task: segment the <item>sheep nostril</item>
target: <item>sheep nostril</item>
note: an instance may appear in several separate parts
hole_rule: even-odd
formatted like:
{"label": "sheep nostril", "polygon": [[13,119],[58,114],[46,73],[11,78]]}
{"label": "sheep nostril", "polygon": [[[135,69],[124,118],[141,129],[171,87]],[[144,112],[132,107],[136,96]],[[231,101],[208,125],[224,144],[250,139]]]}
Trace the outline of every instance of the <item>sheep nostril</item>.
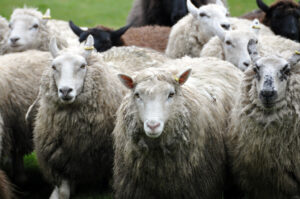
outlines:
{"label": "sheep nostril", "polygon": [[226,30],[229,30],[230,29],[230,25],[228,24],[222,24],[221,27]]}
{"label": "sheep nostril", "polygon": [[243,64],[247,67],[250,65],[249,62],[243,62]]}
{"label": "sheep nostril", "polygon": [[148,124],[147,122],[147,126],[152,130],[154,130],[160,126],[160,123],[153,122],[149,122]]}
{"label": "sheep nostril", "polygon": [[14,38],[10,38],[10,39],[12,43],[15,43],[21,38],[17,37],[12,37]]}

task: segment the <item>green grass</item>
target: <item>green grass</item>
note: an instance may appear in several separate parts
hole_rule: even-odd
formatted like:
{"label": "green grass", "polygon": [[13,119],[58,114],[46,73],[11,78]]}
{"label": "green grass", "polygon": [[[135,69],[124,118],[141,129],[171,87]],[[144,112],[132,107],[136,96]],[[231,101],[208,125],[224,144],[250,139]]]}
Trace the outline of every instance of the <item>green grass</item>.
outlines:
{"label": "green grass", "polygon": [[[0,15],[8,18],[14,8],[26,5],[30,7],[36,7],[45,12],[46,8],[51,8],[51,14],[53,18],[67,20],[73,20],[77,25],[89,27],[100,24],[115,28],[120,27],[125,25],[127,15],[131,7],[133,0],[0,0]],[[44,193],[44,195],[27,195],[27,197],[31,199],[38,198],[47,198],[52,189],[44,180],[39,170],[35,155],[32,154],[24,158],[27,173],[28,173],[33,183],[28,185],[31,189]],[[255,0],[228,0],[231,14],[234,16],[238,16],[257,8]],[[92,191],[87,193],[85,192],[78,194],[75,199],[79,199],[83,198],[90,199],[107,199],[111,198],[110,194],[104,194],[100,195]],[[273,0],[265,0],[265,2],[269,4],[273,2]]]}

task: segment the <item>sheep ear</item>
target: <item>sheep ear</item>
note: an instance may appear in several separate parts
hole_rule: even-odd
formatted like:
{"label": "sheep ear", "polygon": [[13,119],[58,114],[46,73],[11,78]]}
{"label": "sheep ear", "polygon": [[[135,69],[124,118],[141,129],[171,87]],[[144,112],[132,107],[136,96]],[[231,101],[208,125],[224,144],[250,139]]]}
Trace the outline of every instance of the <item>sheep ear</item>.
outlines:
{"label": "sheep ear", "polygon": [[85,31],[84,31],[80,34],[79,39],[79,41],[80,43],[86,40],[87,38],[90,34],[89,32]]}
{"label": "sheep ear", "polygon": [[50,51],[53,57],[54,58],[58,56],[59,52],[59,50],[57,46],[56,38],[54,37],[52,37],[50,41],[49,48]]}
{"label": "sheep ear", "polygon": [[70,20],[69,23],[69,25],[73,32],[79,37],[80,37],[80,35],[84,32],[81,28],[77,26]]}
{"label": "sheep ear", "polygon": [[252,23],[251,25],[251,29],[254,33],[258,35],[261,28],[259,20],[256,18],[255,18]]}
{"label": "sheep ear", "polygon": [[187,6],[189,13],[190,13],[195,17],[197,17],[198,13],[198,8],[194,6],[194,4],[190,1],[192,0],[187,0]]}
{"label": "sheep ear", "polygon": [[221,6],[225,7],[223,2],[221,1],[223,0],[216,0],[216,4]]}
{"label": "sheep ear", "polygon": [[295,53],[291,58],[290,57],[288,61],[291,67],[292,67],[297,64],[300,60],[300,51],[295,51]]}
{"label": "sheep ear", "polygon": [[127,25],[113,32],[112,32],[111,36],[113,39],[120,38],[131,26],[131,24],[130,24],[128,25]]}
{"label": "sheep ear", "polygon": [[188,79],[191,73],[192,69],[188,69],[186,70],[182,73],[180,74],[178,78],[176,78],[176,81],[181,85],[183,85]]}
{"label": "sheep ear", "polygon": [[48,22],[49,19],[50,21],[51,17],[50,9],[48,8],[45,13],[43,17],[42,17],[45,24]]}
{"label": "sheep ear", "polygon": [[94,39],[92,35],[89,35],[86,41],[84,48],[85,52],[84,50],[84,57],[86,58],[90,56],[94,49]]}
{"label": "sheep ear", "polygon": [[259,8],[266,13],[268,12],[269,8],[262,0],[256,0],[256,2]]}
{"label": "sheep ear", "polygon": [[248,44],[248,52],[251,58],[252,62],[256,62],[260,57],[257,51],[257,40],[251,39]]}
{"label": "sheep ear", "polygon": [[118,74],[118,77],[125,87],[130,88],[128,89],[133,89],[135,85],[133,80],[130,76],[123,74]]}

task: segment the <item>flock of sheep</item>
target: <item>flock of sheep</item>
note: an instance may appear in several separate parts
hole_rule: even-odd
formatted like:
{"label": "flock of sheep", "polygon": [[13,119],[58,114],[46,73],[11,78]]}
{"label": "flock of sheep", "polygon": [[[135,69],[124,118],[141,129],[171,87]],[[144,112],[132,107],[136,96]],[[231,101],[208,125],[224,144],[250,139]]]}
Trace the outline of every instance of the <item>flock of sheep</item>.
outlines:
{"label": "flock of sheep", "polygon": [[[0,161],[7,174],[0,170],[0,199],[16,198],[6,176],[17,186],[28,181],[24,171],[23,156],[35,151],[41,170],[47,181],[54,186],[50,199],[68,199],[75,193],[76,187],[89,183],[96,183],[111,186],[115,199],[194,198],[213,199],[229,198],[262,199],[300,199],[300,63],[300,47],[295,34],[277,32],[278,23],[261,24],[269,16],[270,8],[260,0],[256,0],[261,10],[255,20],[230,17],[226,1],[176,0],[170,1],[136,0],[129,16],[127,25],[117,30],[101,26],[93,28],[78,27],[72,22],[51,19],[50,10],[43,14],[35,8],[16,8],[8,21],[0,17]],[[284,4],[293,5],[300,11],[299,5],[291,0],[279,0],[271,8]],[[290,5],[286,13],[294,14]]]}

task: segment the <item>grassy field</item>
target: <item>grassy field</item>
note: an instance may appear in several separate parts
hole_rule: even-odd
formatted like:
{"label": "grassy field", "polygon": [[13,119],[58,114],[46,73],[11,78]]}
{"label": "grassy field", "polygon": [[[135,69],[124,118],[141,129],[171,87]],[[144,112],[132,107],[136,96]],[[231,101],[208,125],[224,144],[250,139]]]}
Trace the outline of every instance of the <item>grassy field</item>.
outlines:
{"label": "grassy field", "polygon": [[[8,19],[13,9],[25,5],[32,7],[37,7],[44,12],[47,8],[51,8],[51,14],[53,18],[68,20],[72,19],[77,25],[90,27],[99,24],[116,28],[125,25],[127,15],[131,7],[132,0],[58,0],[0,0],[0,14]],[[30,176],[34,181],[38,181],[38,183],[32,184],[28,184],[29,190],[37,190],[44,193],[41,195],[27,195],[26,198],[31,199],[37,198],[38,199],[49,197],[50,192],[52,188],[44,182],[42,177],[38,169],[38,166],[34,154],[25,157],[25,161],[26,169]],[[234,16],[238,16],[257,8],[255,0],[228,0],[231,14]],[[78,195],[77,195],[75,199],[79,199],[83,198],[88,199],[106,199],[111,198],[110,194],[99,194],[92,191],[84,192]],[[265,0],[266,3],[270,4],[274,0]]]}

